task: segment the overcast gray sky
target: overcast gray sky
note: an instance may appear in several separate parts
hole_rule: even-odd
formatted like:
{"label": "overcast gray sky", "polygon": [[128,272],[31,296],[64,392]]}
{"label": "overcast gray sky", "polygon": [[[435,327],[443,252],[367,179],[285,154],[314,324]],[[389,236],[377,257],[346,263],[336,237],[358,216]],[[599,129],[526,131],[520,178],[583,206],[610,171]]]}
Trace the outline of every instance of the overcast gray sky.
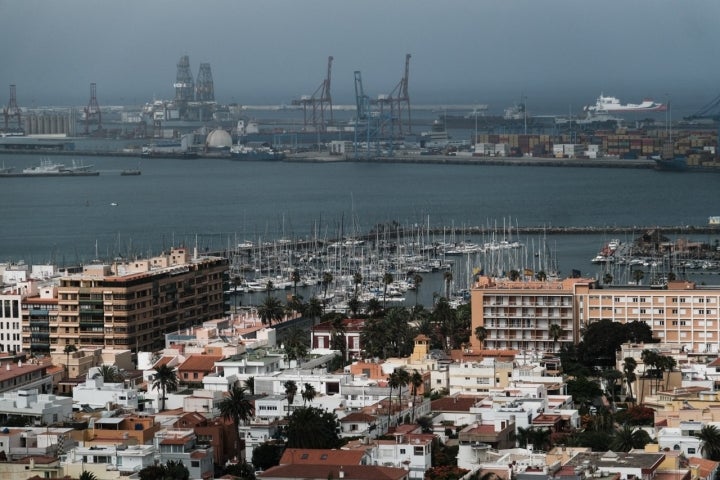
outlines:
{"label": "overcast gray sky", "polygon": [[592,103],[602,91],[633,103],[648,95],[660,101],[669,95],[676,102],[698,107],[720,94],[720,61],[716,58],[720,41],[720,1],[622,0],[583,1],[577,0],[357,0],[121,0],[0,0],[0,103],[7,104],[9,83],[17,84],[18,102],[23,106],[50,104],[87,103],[90,83],[96,81],[100,104],[141,103],[155,98],[172,98],[177,60],[187,53],[195,78],[201,62],[211,62],[217,100],[247,104],[284,103],[315,90],[323,81],[328,55],[334,56],[332,92],[335,103],[354,103],[353,71],[360,70],[367,95],[389,93],[402,78],[405,54],[412,53],[409,88],[414,103],[484,103],[501,107],[523,94],[541,110],[561,112],[577,102]]}

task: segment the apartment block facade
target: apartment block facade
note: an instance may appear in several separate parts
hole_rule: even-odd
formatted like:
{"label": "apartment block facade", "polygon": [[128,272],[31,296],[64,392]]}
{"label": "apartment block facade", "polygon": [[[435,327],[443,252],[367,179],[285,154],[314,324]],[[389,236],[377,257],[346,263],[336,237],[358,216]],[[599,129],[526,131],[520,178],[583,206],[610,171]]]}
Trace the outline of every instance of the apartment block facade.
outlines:
{"label": "apartment block facade", "polygon": [[191,256],[186,248],[174,248],[167,254],[147,259],[103,265],[87,265],[82,272],[61,277],[55,300],[29,298],[23,299],[23,350],[30,352],[62,351],[66,345],[128,349],[133,351],[162,349],[166,332],[188,328],[208,320],[222,317],[224,313],[223,287],[228,267],[227,258]]}
{"label": "apartment block facade", "polygon": [[[681,345],[686,352],[701,352],[718,353],[720,349],[720,286],[697,286],[694,282],[672,281],[663,288],[652,288],[648,286],[598,286],[593,279],[572,278],[559,281],[511,281],[480,277],[472,289],[472,348],[480,348],[480,342],[474,334],[477,327],[484,327],[486,336],[483,349],[514,349],[522,351],[547,351],[559,349],[563,343],[578,343],[581,339],[580,328],[604,319],[622,323],[644,321],[651,327],[654,337],[664,343]],[[560,325],[561,332],[556,342],[549,330],[552,324]]]}

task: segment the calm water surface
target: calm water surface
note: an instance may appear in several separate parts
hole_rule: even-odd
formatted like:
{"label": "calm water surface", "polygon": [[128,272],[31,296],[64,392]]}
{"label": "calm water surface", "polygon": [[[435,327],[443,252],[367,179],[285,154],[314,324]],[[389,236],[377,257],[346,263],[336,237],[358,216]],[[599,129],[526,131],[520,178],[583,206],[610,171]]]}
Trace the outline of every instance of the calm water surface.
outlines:
{"label": "calm water surface", "polygon": [[[138,159],[113,157],[83,158],[84,163],[93,163],[102,174],[97,177],[29,178],[0,178],[0,261],[52,262],[69,264],[129,254],[151,255],[174,244],[199,245],[200,249],[223,249],[242,240],[269,240],[277,238],[335,238],[340,231],[366,233],[376,224],[396,221],[403,225],[460,226],[484,226],[502,233],[503,225],[538,226],[598,226],[706,225],[710,215],[720,215],[720,175],[664,172],[631,169],[338,163],[318,164],[157,159],[141,161],[141,176],[120,176],[120,170],[138,167]],[[589,260],[611,235],[550,236],[546,243],[556,252],[558,268],[565,273],[572,269],[594,272]],[[3,162],[17,170],[39,163],[41,156],[2,156]],[[520,239],[527,245],[541,242],[539,238]],[[71,163],[73,157],[52,157],[59,162]]]}

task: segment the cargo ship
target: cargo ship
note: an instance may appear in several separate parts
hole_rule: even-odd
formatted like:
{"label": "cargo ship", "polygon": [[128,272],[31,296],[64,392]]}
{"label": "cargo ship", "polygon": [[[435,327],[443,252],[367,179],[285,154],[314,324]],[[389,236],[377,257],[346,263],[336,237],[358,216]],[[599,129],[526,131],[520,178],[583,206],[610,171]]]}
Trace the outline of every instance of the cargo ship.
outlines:
{"label": "cargo ship", "polygon": [[612,112],[616,113],[625,112],[642,112],[663,111],[667,110],[667,105],[655,102],[651,99],[645,99],[639,104],[622,104],[619,99],[601,94],[594,105],[589,105],[584,107],[584,111],[593,112]]}

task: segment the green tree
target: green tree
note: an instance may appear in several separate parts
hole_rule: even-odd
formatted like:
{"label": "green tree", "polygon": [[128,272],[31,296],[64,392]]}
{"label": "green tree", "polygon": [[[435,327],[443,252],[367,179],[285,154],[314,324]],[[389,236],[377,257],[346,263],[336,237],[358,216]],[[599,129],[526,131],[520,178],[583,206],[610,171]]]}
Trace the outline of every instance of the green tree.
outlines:
{"label": "green tree", "polygon": [[632,272],[632,276],[634,281],[636,285],[641,285],[642,280],[644,277],[644,271],[639,269],[637,269]]}
{"label": "green tree", "polygon": [[313,326],[315,325],[318,318],[320,318],[323,312],[323,305],[321,301],[317,297],[312,296],[309,301],[307,307],[304,314],[312,319]]}
{"label": "green tree", "polygon": [[304,383],[304,387],[302,391],[301,390],[301,394],[303,401],[303,407],[306,403],[311,403],[312,401],[317,395],[316,388],[315,390],[314,386],[308,383]]}
{"label": "green tree", "polygon": [[356,271],[353,275],[354,293],[353,297],[357,300],[359,287],[361,285],[363,281],[363,277],[361,273]]}
{"label": "green tree", "polygon": [[241,387],[233,387],[223,399],[217,405],[221,416],[225,419],[232,421],[235,427],[236,440],[235,441],[235,451],[239,453],[240,443],[240,436],[239,427],[250,419],[254,413],[254,408],[249,400],[245,395],[246,391]]}
{"label": "green tree", "polygon": [[288,403],[288,416],[291,411],[291,406],[293,403],[298,390],[297,383],[292,380],[286,380],[283,385],[285,389],[285,392]]}
{"label": "green tree", "polygon": [[480,326],[476,327],[474,332],[475,336],[481,343],[481,348],[484,348],[484,343],[488,336],[488,332],[486,328],[483,326]]}
{"label": "green tree", "polygon": [[420,288],[421,285],[423,281],[423,277],[419,273],[415,273],[412,277],[414,287],[415,291],[415,304],[417,307],[418,303],[418,299]]}
{"label": "green tree", "polygon": [[399,368],[395,370],[397,377],[398,401],[398,406],[400,407],[400,411],[402,411],[402,404],[403,406],[402,397],[402,392],[403,388],[407,386],[410,382],[410,375],[408,371],[404,368]]}
{"label": "green tree", "polygon": [[116,366],[112,365],[104,364],[99,367],[100,373],[105,383],[118,383],[123,381],[124,377]]}
{"label": "green tree", "polygon": [[284,352],[287,356],[288,360],[302,360],[307,356],[309,349],[309,339],[306,331],[294,326],[288,332],[283,341]]}
{"label": "green tree", "polygon": [[453,274],[450,270],[446,270],[443,274],[443,279],[445,287],[445,298],[448,299],[450,298],[450,289],[452,282],[453,278]]}
{"label": "green tree", "polygon": [[383,275],[382,279],[383,283],[383,307],[386,308],[386,303],[387,291],[388,287],[392,282],[393,284],[394,279],[392,274],[388,272],[387,272]]}
{"label": "green tree", "polygon": [[384,313],[384,309],[382,304],[377,298],[373,297],[367,302],[365,310],[368,316],[372,318],[378,318]]}
{"label": "green tree", "polygon": [[604,273],[606,274],[603,277],[603,283],[606,285],[611,285],[613,281],[613,277],[612,274],[608,273]]}
{"label": "green tree", "polygon": [[151,465],[142,469],[138,473],[140,480],[189,480],[189,471],[181,461],[174,461],[170,460],[163,464]]}
{"label": "green tree", "polygon": [[263,325],[272,326],[273,322],[278,322],[284,318],[284,309],[281,302],[277,299],[268,295],[261,305],[258,308],[258,314]]}
{"label": "green tree", "polygon": [[245,461],[241,462],[243,463],[238,463],[226,465],[223,472],[224,475],[228,475],[232,477],[236,477],[243,480],[256,480],[254,467],[249,463]]}
{"label": "green tree", "polygon": [[324,271],[322,277],[323,294],[324,293],[322,304],[323,308],[323,313],[328,300],[328,290],[333,281],[333,274],[328,271]]}
{"label": "green tree", "polygon": [[93,473],[89,471],[84,471],[79,475],[78,479],[81,480],[98,480],[96,475]]}
{"label": "green tree", "polygon": [[300,281],[301,281],[301,277],[300,273],[298,269],[294,269],[291,274],[291,280],[293,284],[294,292],[294,296],[297,297],[297,286]]}
{"label": "green tree", "polygon": [[178,384],[178,378],[174,369],[165,364],[163,364],[157,368],[152,385],[152,389],[156,390],[160,390],[161,395],[160,400],[160,411],[164,411],[165,407],[166,393],[169,391],[173,391],[177,390]]}
{"label": "green tree", "polygon": [[383,317],[371,318],[366,321],[360,336],[365,353],[365,358],[378,357],[384,359],[391,357],[404,357],[412,353],[416,331],[410,323],[410,315],[408,310],[402,307],[391,307]]}
{"label": "green tree", "polygon": [[417,399],[417,395],[419,387],[423,385],[423,377],[421,373],[416,369],[414,369],[410,377],[411,392],[413,399],[412,417],[412,421],[415,422],[415,414]]}
{"label": "green tree", "polygon": [[578,377],[567,382],[567,391],[578,405],[584,405],[590,403],[597,397],[602,396],[602,391],[596,383],[584,377]]}
{"label": "green tree", "polygon": [[253,396],[255,392],[254,377],[249,377],[242,383],[244,383],[244,387],[246,391],[250,393]]}
{"label": "green tree", "polygon": [[720,461],[720,430],[714,425],[704,425],[699,432],[695,435],[701,442],[700,450],[704,458],[716,461]]}
{"label": "green tree", "polygon": [[251,460],[253,465],[254,466],[262,470],[266,470],[274,466],[278,465],[281,459],[285,446],[284,444],[266,442],[256,447],[253,451]]}
{"label": "green tree", "polygon": [[632,385],[636,379],[635,369],[637,368],[637,363],[635,359],[631,357],[626,357],[623,362],[623,366],[622,366],[624,378],[627,385],[627,389],[629,398],[633,399]]}
{"label": "green tree", "polygon": [[549,336],[553,341],[553,352],[557,352],[556,346],[558,339],[562,336],[564,332],[560,324],[554,323],[550,325],[548,330]]}
{"label": "green tree", "polygon": [[624,425],[620,428],[616,429],[612,437],[611,450],[616,451],[628,452],[632,449],[637,448],[643,448],[646,444],[651,442],[651,439],[648,433],[642,429],[636,429],[628,425]]}
{"label": "green tree", "polygon": [[337,416],[333,412],[329,412],[313,407],[299,407],[293,411],[289,418],[286,432],[287,436],[287,448],[294,448],[319,449],[328,449],[339,448],[342,442],[338,434],[340,426]]}

